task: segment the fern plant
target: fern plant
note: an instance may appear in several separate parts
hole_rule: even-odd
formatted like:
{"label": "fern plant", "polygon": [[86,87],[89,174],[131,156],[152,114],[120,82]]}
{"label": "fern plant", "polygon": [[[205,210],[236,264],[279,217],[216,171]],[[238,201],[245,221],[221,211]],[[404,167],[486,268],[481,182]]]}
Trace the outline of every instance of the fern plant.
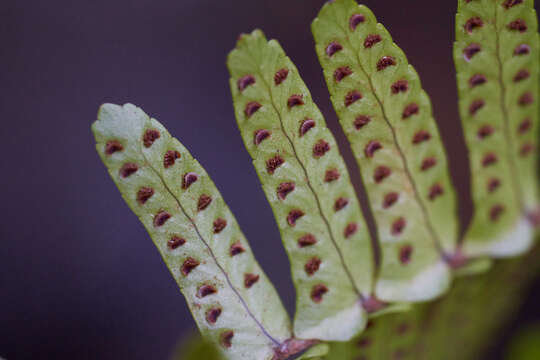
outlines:
{"label": "fern plant", "polygon": [[258,264],[232,213],[203,167],[160,123],[133,105],[103,104],[92,127],[97,143],[96,148],[126,202],[143,223],[183,293],[202,335],[227,359],[266,359],[319,358],[331,359],[474,358],[496,328],[519,306],[518,295],[537,271],[539,255],[533,240],[540,216],[537,170],[539,34],[532,0],[459,0],[454,50],[459,94],[459,107],[470,160],[474,216],[464,236],[460,237],[456,211],[457,201],[446,158],[429,99],[414,68],[370,10],[352,0],[336,0],[325,4],[312,25],[318,55],[336,112],[360,168],[363,183],[376,224],[376,236],[371,238],[346,166],[334,138],[297,69],[276,40],[268,41],[260,30],[242,35],[227,60],[236,121],[275,217],[289,259],[297,296],[294,321],[290,321],[277,293]]}

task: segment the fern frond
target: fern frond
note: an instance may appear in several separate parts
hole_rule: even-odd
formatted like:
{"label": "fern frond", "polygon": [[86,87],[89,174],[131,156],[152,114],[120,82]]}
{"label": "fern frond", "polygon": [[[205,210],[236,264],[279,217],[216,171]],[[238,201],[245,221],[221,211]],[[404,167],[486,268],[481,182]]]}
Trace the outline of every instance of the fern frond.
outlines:
{"label": "fern frond", "polygon": [[469,151],[472,180],[472,194],[475,208],[472,222],[464,240],[464,252],[469,255],[511,256],[521,253],[530,248],[534,236],[529,218],[539,217],[539,199],[537,170],[538,158],[538,92],[539,44],[537,19],[532,0],[517,1],[499,0],[480,0],[466,1],[460,0],[456,20],[456,41],[454,45],[454,52],[460,101],[459,105],[461,118]]}
{"label": "fern frond", "polygon": [[272,359],[276,350],[291,336],[288,316],[275,290],[257,263],[234,217],[206,172],[182,145],[157,121],[148,117],[142,110],[130,104],[122,106],[106,104],[100,108],[97,121],[91,126],[97,142],[96,149],[125,200],[147,230],[184,295],[198,326],[205,337],[217,345],[226,359]]}
{"label": "fern frond", "polygon": [[354,0],[337,0],[325,4],[312,26],[318,56],[322,66],[333,104],[360,168],[377,226],[382,249],[382,261],[376,288],[376,295],[386,301],[416,301],[434,298],[446,290],[450,282],[450,272],[443,258],[446,253],[453,253],[456,245],[457,227],[455,192],[449,176],[446,155],[432,113],[430,100],[422,88],[417,74],[401,50],[393,43],[390,35],[367,7],[358,5]]}
{"label": "fern frond", "polygon": [[324,340],[346,340],[364,328],[367,316],[359,299],[367,299],[371,293],[373,270],[373,253],[367,229],[345,165],[334,139],[296,68],[275,40],[268,41],[260,30],[240,36],[236,49],[229,54],[228,65],[231,76],[230,84],[233,97],[236,117],[245,145],[252,158],[267,198],[271,205],[292,267],[292,275],[297,293],[296,315],[294,324],[295,334],[302,338],[316,338]]}

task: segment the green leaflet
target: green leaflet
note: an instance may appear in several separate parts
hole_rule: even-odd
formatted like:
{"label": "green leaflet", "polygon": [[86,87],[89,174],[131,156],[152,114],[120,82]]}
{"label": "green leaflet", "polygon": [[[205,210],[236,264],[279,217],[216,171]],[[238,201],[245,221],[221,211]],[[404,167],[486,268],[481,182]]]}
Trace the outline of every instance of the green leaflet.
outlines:
{"label": "green leaflet", "polygon": [[363,179],[377,224],[382,250],[382,263],[376,286],[376,295],[386,301],[419,301],[433,298],[446,291],[450,282],[450,272],[440,252],[453,253],[456,245],[457,226],[455,193],[448,173],[447,160],[432,113],[430,100],[422,88],[417,74],[401,50],[395,45],[386,29],[378,23],[370,10],[352,0],[337,0],[325,4],[312,26],[317,52],[330,91],[333,104],[362,172]]}
{"label": "green leaflet", "polygon": [[273,287],[255,260],[237,222],[206,172],[181,144],[169,134],[159,122],[150,118],[140,109],[130,104],[122,106],[107,104],[101,107],[96,121],[92,127],[97,143],[96,148],[126,202],[139,218],[149,233],[185,297],[198,326],[205,337],[217,345],[227,359],[272,359],[275,349],[291,336],[288,317]]}
{"label": "green leaflet", "polygon": [[531,225],[524,214],[538,210],[538,181],[537,174],[538,152],[538,46],[537,19],[532,0],[517,1],[501,0],[476,0],[468,2],[460,0],[456,22],[456,39],[454,51],[460,102],[459,107],[466,140],[469,149],[472,178],[472,192],[475,209],[473,220],[464,240],[464,252],[469,255],[509,256],[522,253],[531,246],[533,237]]}
{"label": "green leaflet", "polygon": [[297,291],[296,315],[294,325],[295,335],[301,338],[317,338],[323,340],[347,340],[365,327],[366,315],[359,300],[368,297],[372,289],[373,261],[369,235],[345,165],[334,139],[296,68],[275,40],[267,41],[262,32],[256,29],[252,34],[240,36],[236,49],[229,54],[228,65],[231,76],[230,82],[236,117],[245,145],[252,158],[267,198],[271,205],[291,263],[293,280]]}
{"label": "green leaflet", "polygon": [[524,329],[519,330],[518,334],[513,337],[506,355],[504,359],[511,360],[523,360],[536,359],[540,358],[540,324],[537,323],[533,325],[529,325]]}
{"label": "green leaflet", "polygon": [[496,261],[489,272],[459,278],[454,281],[450,290],[438,300],[419,304],[413,304],[410,311],[385,315],[380,317],[370,319],[366,331],[349,342],[331,343],[329,352],[324,360],[356,360],[365,359],[376,360],[399,359],[430,360],[481,359],[483,353],[500,331],[503,325],[514,316],[526,298],[525,293],[540,271],[540,247],[537,247],[524,256]]}
{"label": "green leaflet", "polygon": [[413,358],[420,358],[420,354],[415,347],[421,333],[420,323],[419,319],[423,316],[424,305],[415,305],[413,309],[399,314],[391,314],[374,320],[370,320],[366,331],[351,341],[347,342],[338,342],[330,344],[330,352],[323,360],[346,360],[369,359],[404,359],[413,354]]}
{"label": "green leaflet", "polygon": [[171,360],[224,360],[220,353],[214,344],[209,342],[199,334],[196,334],[182,341],[182,342],[177,348],[174,352],[170,359]]}

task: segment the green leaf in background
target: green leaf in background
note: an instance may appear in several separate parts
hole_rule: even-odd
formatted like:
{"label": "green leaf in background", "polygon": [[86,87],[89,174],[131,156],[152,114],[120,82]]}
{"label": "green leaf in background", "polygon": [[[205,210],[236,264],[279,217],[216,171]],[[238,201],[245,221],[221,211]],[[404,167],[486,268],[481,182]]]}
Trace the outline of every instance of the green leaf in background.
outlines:
{"label": "green leaf in background", "polygon": [[519,332],[518,333],[511,342],[508,349],[506,359],[511,360],[525,360],[540,359],[540,325],[538,324],[524,329]]}
{"label": "green leaf in background", "polygon": [[130,104],[122,106],[106,104],[99,109],[98,120],[91,126],[97,142],[96,149],[126,202],[143,224],[150,235],[182,292],[202,334],[216,345],[227,359],[271,359],[274,355],[274,350],[282,345],[291,335],[288,316],[275,290],[255,260],[250,248],[235,219],[220,194],[204,169],[176,139],[172,138],[165,128],[157,121],[148,117],[142,110]]}
{"label": "green leaf in background", "polygon": [[358,5],[354,0],[338,0],[326,3],[312,24],[318,57],[322,66],[333,104],[360,168],[377,226],[382,250],[382,259],[376,286],[376,295],[386,301],[418,301],[431,299],[440,295],[448,288],[451,279],[450,272],[441,253],[452,254],[455,250],[458,224],[456,216],[456,201],[454,189],[449,176],[446,155],[432,113],[430,100],[422,88],[417,74],[400,48],[393,43],[390,35],[367,7]]}
{"label": "green leaf in background", "polygon": [[178,346],[169,360],[225,360],[220,354],[217,348],[213,343],[209,342],[199,334],[196,334],[184,339]]}
{"label": "green leaf in background", "polygon": [[296,315],[294,325],[295,335],[301,338],[316,338],[324,340],[347,340],[364,328],[367,316],[359,299],[369,299],[372,290],[373,264],[373,253],[369,236],[355,192],[350,182],[348,172],[333,136],[326,126],[325,120],[315,104],[296,67],[286,55],[276,40],[267,41],[261,30],[240,36],[236,49],[229,54],[228,65],[231,76],[230,82],[236,117],[245,145],[252,158],[267,198],[271,205],[291,263],[293,280],[297,291]]}
{"label": "green leaf in background", "polygon": [[467,255],[510,256],[525,252],[532,245],[533,231],[528,217],[538,217],[539,198],[537,173],[538,155],[538,71],[539,63],[537,19],[532,0],[517,1],[491,0],[460,0],[456,20],[456,41],[454,47],[454,59],[456,63],[460,113],[469,153],[472,181],[472,194],[475,208],[473,220],[464,240],[464,250]]}

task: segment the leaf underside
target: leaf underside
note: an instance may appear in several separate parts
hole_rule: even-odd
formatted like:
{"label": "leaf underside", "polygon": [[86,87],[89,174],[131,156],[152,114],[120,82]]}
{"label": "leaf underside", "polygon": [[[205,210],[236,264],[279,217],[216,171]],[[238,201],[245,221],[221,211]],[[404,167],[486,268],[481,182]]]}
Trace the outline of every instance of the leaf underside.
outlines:
{"label": "leaf underside", "polygon": [[364,328],[367,317],[359,298],[367,298],[372,291],[373,261],[369,234],[345,165],[333,136],[327,128],[323,117],[313,100],[297,69],[275,40],[268,41],[261,31],[257,30],[250,34],[243,34],[227,59],[231,77],[230,84],[233,97],[236,117],[246,148],[250,154],[267,198],[273,210],[291,265],[292,276],[297,292],[297,301],[294,327],[296,336],[303,338],[316,338],[324,340],[346,340]]}
{"label": "leaf underside", "polygon": [[474,208],[473,219],[464,240],[464,251],[468,255],[510,256],[525,252],[532,245],[533,229],[526,216],[537,211],[539,202],[537,170],[538,158],[538,91],[539,43],[537,19],[532,0],[517,1],[499,0],[482,0],[466,1],[460,0],[456,20],[456,41],[454,45],[454,59],[457,71],[460,115],[469,152]]}
{"label": "leaf underside", "polygon": [[421,86],[418,75],[398,46],[393,43],[390,35],[367,7],[358,5],[354,0],[338,0],[325,4],[312,26],[318,56],[322,66],[333,104],[360,168],[377,226],[382,252],[382,260],[376,287],[376,295],[386,301],[417,301],[431,299],[443,293],[450,284],[450,272],[441,255],[455,251],[458,224],[456,214],[456,197],[449,175],[446,156],[432,113],[430,100]]}
{"label": "leaf underside", "polygon": [[91,126],[97,142],[96,149],[126,202],[143,224],[150,235],[185,297],[191,311],[202,334],[216,345],[226,359],[272,359],[275,348],[291,336],[288,316],[275,290],[257,263],[234,217],[206,172],[181,144],[157,121],[148,117],[142,110],[131,104],[122,106],[106,104],[99,109],[98,120]]}

